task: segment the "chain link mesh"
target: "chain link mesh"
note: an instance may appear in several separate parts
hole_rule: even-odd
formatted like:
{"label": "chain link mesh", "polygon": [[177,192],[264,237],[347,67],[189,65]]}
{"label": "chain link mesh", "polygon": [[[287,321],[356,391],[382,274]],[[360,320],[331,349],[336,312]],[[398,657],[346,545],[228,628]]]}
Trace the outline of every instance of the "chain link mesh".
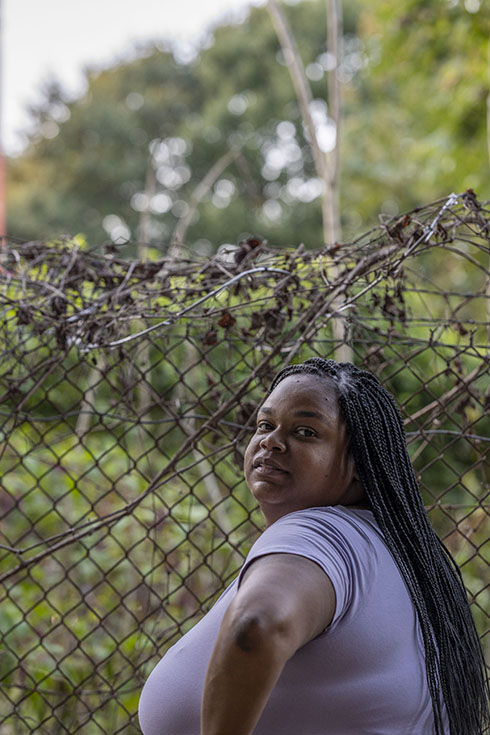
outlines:
{"label": "chain link mesh", "polygon": [[177,261],[126,262],[110,252],[103,255],[81,250],[73,239],[48,243],[8,241],[1,252],[3,286],[1,290],[0,439],[2,529],[0,535],[1,611],[1,666],[0,719],[2,734],[47,733],[83,734],[138,733],[137,704],[144,680],[165,651],[204,614],[235,575],[263,524],[243,482],[241,464],[257,404],[279,366],[313,356],[346,357],[374,372],[396,397],[403,413],[412,457],[432,522],[461,566],[479,631],[488,652],[489,610],[489,533],[490,283],[489,210],[468,191],[383,223],[354,243],[315,250],[273,250],[254,238],[203,262],[182,252]]}

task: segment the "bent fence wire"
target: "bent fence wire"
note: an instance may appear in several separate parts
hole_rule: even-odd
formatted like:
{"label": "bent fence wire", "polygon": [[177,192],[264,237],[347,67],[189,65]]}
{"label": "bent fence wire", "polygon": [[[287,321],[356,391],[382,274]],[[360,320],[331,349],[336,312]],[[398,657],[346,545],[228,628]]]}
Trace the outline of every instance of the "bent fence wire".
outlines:
{"label": "bent fence wire", "polygon": [[345,357],[375,372],[397,398],[404,416],[409,445],[431,520],[461,566],[476,621],[487,653],[489,648],[489,450],[490,212],[470,191],[386,221],[355,242],[317,250],[272,250],[253,238],[206,261],[182,254],[178,261],[126,262],[110,251],[103,255],[81,250],[75,241],[6,243],[2,251],[0,405],[1,447],[1,664],[0,722],[3,735],[35,733],[138,733],[137,702],[144,680],[168,647],[197,621],[234,577],[263,523],[242,481],[242,455],[253,424],[255,408],[277,367],[315,355]]}

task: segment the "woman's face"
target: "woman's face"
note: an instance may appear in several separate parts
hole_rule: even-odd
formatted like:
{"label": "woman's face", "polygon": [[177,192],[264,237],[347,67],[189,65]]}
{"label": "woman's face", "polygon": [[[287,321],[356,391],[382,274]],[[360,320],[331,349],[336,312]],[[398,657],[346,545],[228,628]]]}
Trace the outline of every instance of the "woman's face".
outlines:
{"label": "woman's face", "polygon": [[310,375],[293,375],[281,381],[259,409],[256,430],[245,452],[244,468],[247,485],[258,502],[269,525],[282,516],[293,511],[317,506],[352,505],[361,502],[363,498],[362,488],[355,475],[353,460],[348,455],[346,429],[341,417],[335,390],[326,380]]}

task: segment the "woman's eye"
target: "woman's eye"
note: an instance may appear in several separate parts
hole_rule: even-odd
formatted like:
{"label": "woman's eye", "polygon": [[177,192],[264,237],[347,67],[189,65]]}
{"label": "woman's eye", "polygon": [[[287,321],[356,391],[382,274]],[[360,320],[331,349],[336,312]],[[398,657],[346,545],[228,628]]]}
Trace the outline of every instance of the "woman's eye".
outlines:
{"label": "woman's eye", "polygon": [[271,429],[272,427],[270,423],[266,421],[259,421],[257,424],[257,428],[258,430],[267,431]]}
{"label": "woman's eye", "polygon": [[302,436],[307,437],[311,437],[316,436],[316,432],[315,432],[311,429],[305,427],[301,427],[297,429],[297,433],[299,433],[301,437]]}

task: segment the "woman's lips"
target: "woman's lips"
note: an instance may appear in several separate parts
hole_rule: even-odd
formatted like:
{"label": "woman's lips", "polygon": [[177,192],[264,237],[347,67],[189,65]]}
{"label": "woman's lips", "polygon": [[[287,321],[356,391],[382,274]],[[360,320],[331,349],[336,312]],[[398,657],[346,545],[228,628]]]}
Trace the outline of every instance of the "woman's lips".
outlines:
{"label": "woman's lips", "polygon": [[275,477],[282,476],[289,473],[285,470],[275,463],[271,461],[265,460],[257,460],[253,465],[255,473],[263,477]]}

